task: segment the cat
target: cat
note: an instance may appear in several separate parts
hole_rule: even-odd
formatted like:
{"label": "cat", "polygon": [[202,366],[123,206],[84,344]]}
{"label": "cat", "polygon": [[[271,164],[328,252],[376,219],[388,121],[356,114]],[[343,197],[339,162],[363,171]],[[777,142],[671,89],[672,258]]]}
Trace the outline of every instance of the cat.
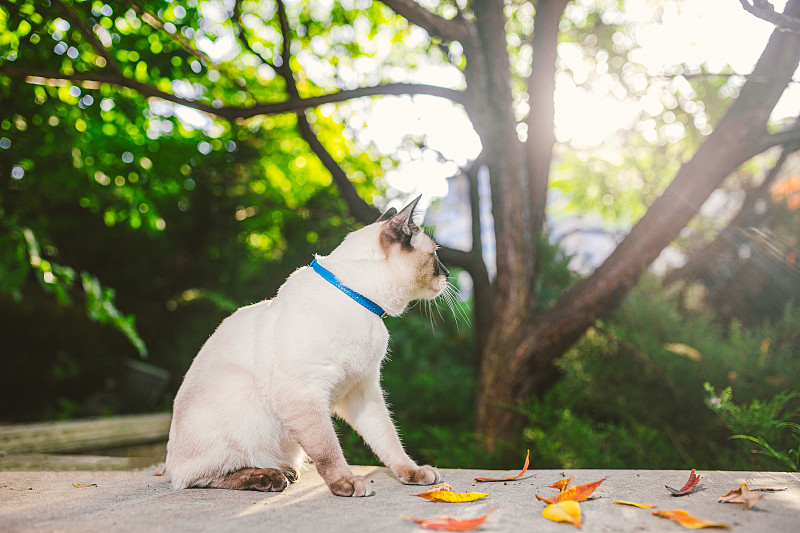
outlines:
{"label": "cat", "polygon": [[442,480],[437,468],[417,465],[405,452],[387,408],[380,385],[380,367],[388,346],[389,335],[382,317],[401,315],[412,300],[436,298],[446,288],[448,272],[436,254],[437,244],[412,220],[419,196],[400,211],[391,208],[374,223],[350,233],[328,256],[317,256],[310,266],[299,268],[282,284],[274,298],[241,308],[223,322],[202,347],[187,372],[175,398],[165,464],[174,489],[200,487],[281,492],[298,477],[298,470],[310,458],[332,493],[339,496],[364,496],[372,494],[364,477],[354,475],[347,465],[331,419],[333,413],[350,424],[403,484],[431,485]]}

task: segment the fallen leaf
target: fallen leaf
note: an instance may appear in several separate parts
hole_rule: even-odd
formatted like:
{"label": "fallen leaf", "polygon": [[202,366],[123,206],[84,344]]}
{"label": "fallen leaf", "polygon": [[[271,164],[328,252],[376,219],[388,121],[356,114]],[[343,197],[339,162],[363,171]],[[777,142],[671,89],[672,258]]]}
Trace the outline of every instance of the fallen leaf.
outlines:
{"label": "fallen leaf", "polygon": [[447,483],[443,483],[433,487],[429,490],[421,493],[411,495],[424,498],[433,501],[456,503],[471,502],[488,496],[487,493],[470,492],[468,493],[457,493],[453,491],[451,486]]}
{"label": "fallen leaf", "polygon": [[701,477],[701,476],[695,474],[695,469],[692,469],[688,480],[684,486],[680,489],[675,489],[665,485],[666,488],[670,491],[672,496],[681,496],[686,495],[693,491],[697,486]]}
{"label": "fallen leaf", "polygon": [[80,484],[72,483],[73,487],[80,488],[82,488],[96,486],[98,485],[96,483],[86,484]]}
{"label": "fallen leaf", "polygon": [[166,471],[166,467],[164,467],[160,472],[154,473],[154,476],[161,476],[165,475]]}
{"label": "fallen leaf", "polygon": [[487,512],[483,516],[471,519],[461,519],[448,515],[436,517],[431,519],[422,519],[405,516],[403,517],[413,521],[422,529],[452,531],[467,531],[478,528],[487,518],[490,514],[497,510],[497,508],[487,509]]}
{"label": "fallen leaf", "polygon": [[562,491],[555,496],[548,498],[543,498],[537,494],[535,498],[550,504],[570,500],[578,502],[586,500],[608,477],[606,477],[598,481],[581,485]]}
{"label": "fallen leaf", "polygon": [[694,361],[700,361],[702,357],[701,353],[697,349],[687,345],[678,343],[669,343],[664,345],[665,349],[677,355],[683,356],[688,358]]}
{"label": "fallen leaf", "polygon": [[549,520],[557,522],[566,522],[575,525],[577,528],[582,529],[580,521],[581,515],[579,503],[573,500],[567,500],[547,505],[543,511],[542,515]]}
{"label": "fallen leaf", "polygon": [[530,452],[528,449],[527,453],[522,470],[518,475],[512,477],[502,478],[491,478],[487,477],[479,478],[475,478],[475,481],[481,482],[485,482],[508,481],[515,480],[521,477],[525,474],[527,470],[529,465],[529,460]]}
{"label": "fallen leaf", "polygon": [[648,504],[642,504],[633,502],[625,501],[614,500],[612,503],[616,504],[636,507],[638,508],[651,509],[656,507],[656,505]]}
{"label": "fallen leaf", "polygon": [[741,483],[740,487],[730,491],[720,497],[718,501],[724,503],[742,503],[746,505],[747,509],[750,509],[763,498],[763,494],[758,494],[754,491],[748,489],[745,483]]}
{"label": "fallen leaf", "polygon": [[653,515],[658,516],[672,520],[687,528],[693,529],[708,528],[720,528],[729,529],[730,525],[715,522],[694,517],[684,510],[678,509],[673,510],[663,511],[652,511]]}
{"label": "fallen leaf", "polygon": [[555,482],[553,484],[549,485],[550,488],[554,488],[563,491],[567,489],[573,479],[573,475],[567,479],[563,479]]}

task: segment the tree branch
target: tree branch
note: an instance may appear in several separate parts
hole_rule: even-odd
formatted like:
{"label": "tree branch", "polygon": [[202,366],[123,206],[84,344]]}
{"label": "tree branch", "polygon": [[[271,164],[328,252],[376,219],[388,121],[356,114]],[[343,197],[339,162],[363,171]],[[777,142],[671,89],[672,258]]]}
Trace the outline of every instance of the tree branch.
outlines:
{"label": "tree branch", "polygon": [[800,18],[790,15],[777,13],[772,5],[766,0],[752,0],[752,4],[747,0],[738,0],[745,10],[758,18],[771,23],[781,30],[788,31],[796,33],[800,33]]}
{"label": "tree branch", "polygon": [[463,96],[462,92],[437,86],[418,84],[396,83],[346,90],[308,98],[293,97],[285,101],[245,107],[237,106],[224,106],[217,108],[201,102],[187,99],[165,92],[116,72],[86,72],[67,74],[20,68],[6,64],[0,65],[0,74],[15,78],[25,78],[29,83],[46,84],[46,80],[61,80],[82,83],[105,83],[133,89],[147,97],[155,97],[221,117],[230,120],[251,118],[260,115],[271,115],[296,112],[330,103],[335,103],[368,96],[397,95],[416,95],[421,94],[442,97],[458,102]]}
{"label": "tree branch", "polygon": [[72,26],[76,27],[81,34],[95,50],[105,61],[107,66],[114,71],[118,71],[119,69],[117,61],[110,53],[94,33],[77,14],[59,0],[51,0],[58,10]]}
{"label": "tree branch", "polygon": [[163,21],[154,13],[141,5],[135,0],[127,0],[127,2],[142,19],[146,23],[158,31],[162,31],[167,34],[169,38],[178,44],[185,52],[199,60],[205,65],[213,64],[210,58],[204,53],[193,46],[189,40],[179,33],[175,32],[170,32],[165,29]]}
{"label": "tree branch", "polygon": [[460,12],[452,19],[445,19],[427,10],[413,0],[382,0],[382,2],[396,13],[415,25],[423,29],[431,36],[440,38],[445,41],[466,41],[472,38],[473,33],[470,27],[471,23],[464,18]]}
{"label": "tree branch", "polygon": [[666,287],[680,280],[698,276],[708,265],[710,260],[721,253],[732,240],[732,235],[743,227],[753,225],[757,202],[767,195],[772,184],[779,174],[788,156],[799,149],[800,145],[796,144],[792,146],[784,146],[776,163],[769,171],[760,184],[747,192],[745,199],[739,211],[729,223],[712,242],[704,244],[701,248],[691,255],[685,266],[671,271],[663,279],[662,285]]}
{"label": "tree branch", "polygon": [[[519,350],[526,354],[519,368],[508,368],[510,373],[531,369],[545,370],[552,367],[553,357],[546,354],[558,354],[574,343],[597,318],[605,316],[625,297],[642,276],[644,270],[679,233],[694,216],[713,191],[736,169],[763,150],[760,140],[770,114],[800,63],[800,35],[776,30],[772,35],[751,76],[712,133],[708,136],[689,161],[683,164],[674,179],[606,260],[588,277],[569,288],[547,312],[530,323]],[[514,393],[524,396],[543,384],[531,381]],[[800,0],[789,0],[786,11],[800,16]]]}
{"label": "tree branch", "polygon": [[[377,210],[362,199],[344,171],[322,144],[312,129],[303,111],[297,111],[298,128],[302,136],[312,150],[330,173],[348,207],[351,214],[360,222],[366,225],[375,221],[381,215]],[[281,56],[282,60],[281,65],[276,67],[279,74],[284,78],[290,98],[299,99],[299,92],[290,65],[291,53],[290,49],[291,35],[285,4],[282,0],[277,0],[278,14],[283,42]]]}
{"label": "tree branch", "polygon": [[531,64],[531,73],[527,81],[530,110],[526,122],[528,129],[528,138],[525,144],[530,213],[529,222],[531,237],[526,244],[529,249],[525,251],[532,264],[532,272],[530,276],[529,296],[533,302],[537,299],[536,288],[539,271],[538,249],[540,236],[544,226],[549,175],[555,141],[554,126],[555,110],[554,100],[559,23],[569,0],[548,0],[538,2],[534,21],[533,48],[534,52]]}
{"label": "tree branch", "polygon": [[772,147],[780,145],[789,146],[800,144],[800,117],[798,117],[794,126],[784,131],[773,134],[765,134],[761,139],[761,145],[762,151]]}

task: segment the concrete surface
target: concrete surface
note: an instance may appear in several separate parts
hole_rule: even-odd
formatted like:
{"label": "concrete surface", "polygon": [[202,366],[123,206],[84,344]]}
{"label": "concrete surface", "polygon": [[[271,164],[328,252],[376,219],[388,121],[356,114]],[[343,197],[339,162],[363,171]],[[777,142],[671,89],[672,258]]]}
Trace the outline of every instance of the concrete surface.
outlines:
{"label": "concrete surface", "polygon": [[[613,499],[655,504],[660,510],[683,509],[698,517],[728,524],[735,530],[751,532],[800,532],[800,474],[784,473],[698,471],[702,478],[696,491],[684,497],[671,497],[663,485],[681,488],[688,478],[689,471],[531,470],[515,482],[477,483],[472,479],[479,476],[504,477],[518,473],[468,470],[442,470],[443,476],[456,492],[482,491],[491,495],[478,502],[458,504],[433,502],[410,496],[425,489],[400,484],[387,469],[375,467],[353,467],[355,473],[369,477],[375,494],[366,498],[341,498],[331,495],[313,468],[301,473],[300,481],[279,494],[211,489],[171,490],[168,479],[154,475],[160,466],[138,471],[0,472],[0,532],[52,531],[67,532],[259,532],[278,531],[320,533],[346,531],[405,532],[421,531],[401,515],[430,518],[446,514],[469,519],[483,514],[489,506],[498,508],[477,531],[491,532],[575,532],[570,524],[554,523],[542,517],[543,504],[535,499],[535,493],[548,497],[556,492],[547,486],[565,476],[574,476],[573,486],[609,477],[588,501],[581,503],[583,530],[587,532],[658,532],[683,531],[679,524],[652,515],[650,510],[612,504]],[[770,492],[750,511],[742,505],[717,503],[718,497],[737,486],[744,481],[751,488],[787,488],[782,492]]]}

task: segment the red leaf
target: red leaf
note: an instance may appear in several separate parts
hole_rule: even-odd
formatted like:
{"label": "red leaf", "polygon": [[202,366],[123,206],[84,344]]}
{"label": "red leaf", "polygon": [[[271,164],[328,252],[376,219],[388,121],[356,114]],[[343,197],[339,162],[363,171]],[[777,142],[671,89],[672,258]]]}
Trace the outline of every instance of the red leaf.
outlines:
{"label": "red leaf", "polygon": [[410,517],[405,517],[417,523],[420,528],[432,530],[457,531],[466,531],[474,529],[480,526],[487,518],[490,514],[497,510],[497,508],[487,509],[487,513],[480,517],[472,519],[461,519],[451,516],[441,516],[430,519],[422,519]]}
{"label": "red leaf", "polygon": [[537,494],[535,498],[550,504],[568,500],[579,502],[586,500],[608,477],[606,477],[598,481],[581,485],[562,491],[555,496],[548,498],[543,498]]}
{"label": "red leaf", "polygon": [[670,487],[666,485],[665,486],[670,492],[672,496],[681,496],[686,495],[693,491],[697,486],[701,477],[701,476],[695,474],[695,469],[692,469],[688,480],[684,486],[679,490]]}
{"label": "red leaf", "polygon": [[475,478],[475,481],[481,482],[485,482],[508,481],[515,480],[523,476],[526,472],[528,468],[529,464],[529,459],[530,451],[528,450],[522,471],[517,475],[513,477],[501,478],[491,478],[487,477],[479,478]]}

